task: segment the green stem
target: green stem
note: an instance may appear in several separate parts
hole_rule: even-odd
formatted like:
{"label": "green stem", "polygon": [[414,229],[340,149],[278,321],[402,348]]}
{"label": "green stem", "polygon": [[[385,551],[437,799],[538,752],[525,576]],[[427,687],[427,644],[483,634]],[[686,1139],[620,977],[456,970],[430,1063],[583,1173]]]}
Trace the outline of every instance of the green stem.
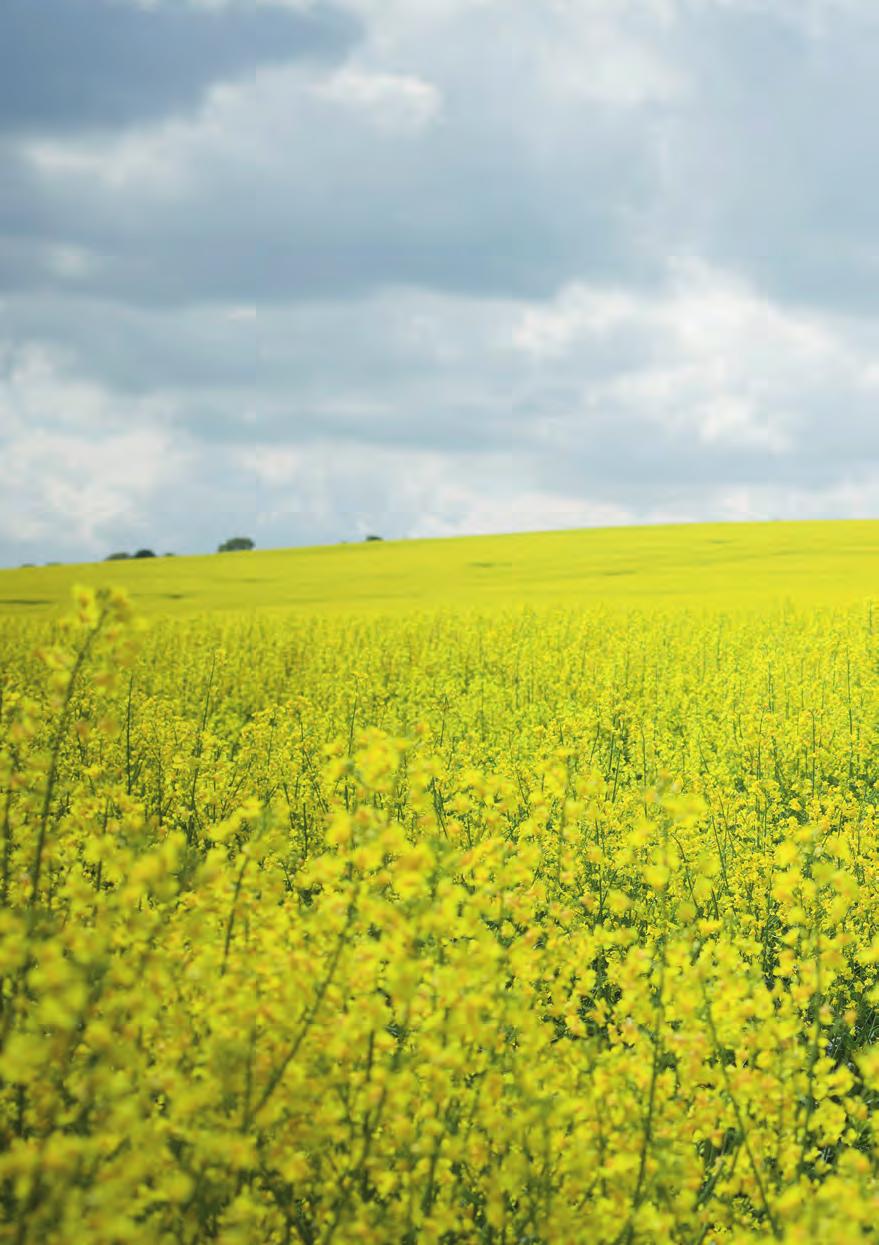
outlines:
{"label": "green stem", "polygon": [[733,1109],[738,1129],[742,1139],[742,1144],[748,1159],[764,1211],[774,1238],[780,1240],[782,1236],[777,1220],[772,1210],[760,1172],[750,1144],[743,1114],[731,1085],[726,1065],[721,1050],[705,981],[700,976],[700,980],[705,1006],[705,1016],[717,1060],[723,1078],[726,1095]]}
{"label": "green stem", "polygon": [[31,871],[31,891],[29,899],[29,907],[36,903],[50,812],[57,780],[61,747],[67,731],[73,695],[79,675],[90,653],[93,644],[106,618],[106,609],[101,614],[79,650],[70,673],[50,754],[50,764],[41,812],[35,855]]}

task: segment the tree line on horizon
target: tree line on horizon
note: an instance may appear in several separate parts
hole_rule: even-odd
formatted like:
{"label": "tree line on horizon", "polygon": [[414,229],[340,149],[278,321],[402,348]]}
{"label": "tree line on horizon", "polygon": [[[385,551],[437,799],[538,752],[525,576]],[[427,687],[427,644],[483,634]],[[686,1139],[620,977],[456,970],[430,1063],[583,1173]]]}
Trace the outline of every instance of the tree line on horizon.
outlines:
{"label": "tree line on horizon", "polygon": [[[218,553],[252,550],[255,546],[254,541],[248,537],[237,536],[228,539],[220,544],[217,549]],[[105,561],[115,561],[135,559],[146,559],[158,556],[154,551],[148,548],[142,548],[132,554],[126,551],[115,552],[106,556]],[[176,556],[170,552],[162,556],[168,557]]]}
{"label": "tree line on horizon", "polygon": [[[228,539],[220,544],[217,549],[218,553],[249,551],[255,549],[255,542],[249,537],[236,536]],[[125,551],[110,553],[104,561],[114,561],[136,559],[153,558],[157,556],[153,550],[144,547],[132,554]],[[363,538],[365,543],[380,542],[384,539],[379,535],[370,533]],[[172,553],[167,553],[162,556],[169,557],[176,556]]]}
{"label": "tree line on horizon", "polygon": [[[238,536],[227,539],[216,548],[218,553],[249,551],[255,549],[255,542],[249,537]],[[115,551],[109,554],[104,558],[105,562],[149,559],[158,557],[154,550],[144,547],[133,552],[125,551]],[[365,543],[379,542],[383,541],[384,537],[370,532],[363,539]],[[32,562],[25,562],[21,564],[21,569],[33,568],[36,564]],[[56,566],[62,564],[56,561],[45,562],[45,566]],[[169,551],[160,556],[167,557],[175,557],[175,553]]]}

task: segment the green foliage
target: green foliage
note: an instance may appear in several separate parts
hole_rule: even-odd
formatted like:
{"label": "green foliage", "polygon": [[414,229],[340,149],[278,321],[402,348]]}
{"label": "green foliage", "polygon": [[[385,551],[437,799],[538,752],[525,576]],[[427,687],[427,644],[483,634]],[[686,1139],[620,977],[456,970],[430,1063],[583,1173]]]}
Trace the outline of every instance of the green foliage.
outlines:
{"label": "green foliage", "polygon": [[218,552],[248,551],[254,549],[254,543],[251,538],[238,536],[229,539],[222,543],[218,548]]}

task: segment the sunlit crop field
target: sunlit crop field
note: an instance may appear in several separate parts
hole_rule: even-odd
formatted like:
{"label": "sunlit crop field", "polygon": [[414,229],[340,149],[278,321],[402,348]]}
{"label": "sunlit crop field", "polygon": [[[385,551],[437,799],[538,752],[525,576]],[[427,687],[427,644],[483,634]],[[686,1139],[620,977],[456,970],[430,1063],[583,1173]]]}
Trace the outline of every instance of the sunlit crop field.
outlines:
{"label": "sunlit crop field", "polygon": [[[0,574],[0,1241],[46,1243],[492,1245],[851,1241],[873,1237],[879,1212],[879,695],[879,622],[870,599],[879,565],[877,525],[813,524],[581,534],[224,557]],[[126,593],[68,592],[72,575],[91,583],[128,579]]]}
{"label": "sunlit crop field", "polygon": [[854,604],[879,585],[879,521],[704,525],[607,529],[425,541],[381,542],[193,557],[171,557],[77,566],[30,567],[0,573],[0,613],[51,615],[67,607],[74,583],[126,587],[143,614],[183,616],[206,611],[296,610],[301,613],[357,612],[407,612],[416,609],[583,606],[655,609],[690,605],[724,611],[797,603],[805,606]]}

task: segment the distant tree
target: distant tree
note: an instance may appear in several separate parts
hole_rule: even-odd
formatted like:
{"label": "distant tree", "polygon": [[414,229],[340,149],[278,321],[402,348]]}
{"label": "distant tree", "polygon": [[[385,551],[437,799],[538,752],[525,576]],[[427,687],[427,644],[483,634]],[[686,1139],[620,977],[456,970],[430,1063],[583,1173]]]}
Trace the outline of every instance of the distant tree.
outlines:
{"label": "distant tree", "polygon": [[128,552],[120,551],[119,552],[115,552],[108,555],[105,560],[109,561],[128,560],[131,556]]}
{"label": "distant tree", "polygon": [[21,569],[27,569],[32,568],[36,565],[32,562],[25,562],[21,564]]}
{"label": "distant tree", "polygon": [[382,541],[383,537],[379,535],[375,534],[367,534],[364,539],[367,542],[373,542]]}
{"label": "distant tree", "polygon": [[133,555],[135,559],[153,558],[156,556],[153,550],[147,549],[140,549]]}
{"label": "distant tree", "polygon": [[172,551],[168,551],[163,554],[164,558],[169,558],[174,557],[177,555]]}
{"label": "distant tree", "polygon": [[248,551],[254,549],[254,542],[250,538],[237,536],[229,539],[223,542],[218,548],[218,552]]}

